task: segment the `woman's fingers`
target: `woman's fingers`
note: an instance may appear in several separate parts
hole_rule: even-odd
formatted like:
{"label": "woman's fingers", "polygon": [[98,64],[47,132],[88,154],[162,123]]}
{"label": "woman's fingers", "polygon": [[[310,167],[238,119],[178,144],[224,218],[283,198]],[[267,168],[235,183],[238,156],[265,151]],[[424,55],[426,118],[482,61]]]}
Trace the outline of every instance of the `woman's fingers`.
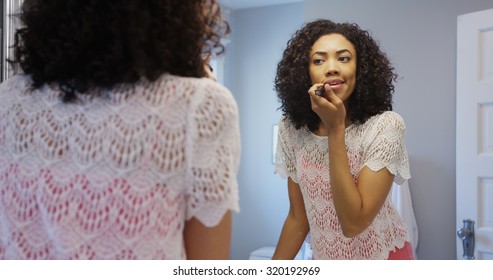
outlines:
{"label": "woman's fingers", "polygon": [[320,95],[316,93],[320,90],[321,87],[322,89],[323,85],[324,84],[318,83],[313,85],[312,85],[308,91],[308,93],[312,99],[316,97],[320,97]]}

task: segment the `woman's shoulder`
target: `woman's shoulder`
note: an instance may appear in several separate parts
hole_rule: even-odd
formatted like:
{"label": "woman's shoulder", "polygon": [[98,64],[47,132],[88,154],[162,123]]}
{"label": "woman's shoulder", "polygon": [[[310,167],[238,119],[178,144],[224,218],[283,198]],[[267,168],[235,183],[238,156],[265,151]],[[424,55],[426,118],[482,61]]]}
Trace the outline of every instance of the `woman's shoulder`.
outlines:
{"label": "woman's shoulder", "polygon": [[299,132],[300,129],[296,129],[292,121],[286,116],[284,115],[280,117],[279,124],[279,130],[285,133],[293,134],[297,132]]}
{"label": "woman's shoulder", "polygon": [[16,89],[25,89],[31,86],[32,82],[32,81],[29,75],[21,74],[17,74],[4,81],[0,84],[0,90],[3,94],[3,92],[7,92],[8,93],[13,91]]}
{"label": "woman's shoulder", "polygon": [[211,79],[207,78],[184,77],[171,75],[165,75],[164,78],[183,89],[191,94],[193,99],[201,99],[205,98],[221,102],[233,103],[236,104],[236,100],[230,90],[220,83]]}
{"label": "woman's shoulder", "polygon": [[295,143],[303,143],[310,140],[307,139],[311,139],[315,136],[305,127],[296,128],[293,123],[287,116],[283,115],[279,122],[279,134],[281,138],[288,142]]}
{"label": "woman's shoulder", "polygon": [[353,126],[349,129],[349,135],[357,138],[364,136],[363,139],[374,139],[378,135],[387,137],[402,137],[406,133],[406,129],[404,121],[402,117],[398,113],[391,111],[386,111],[371,117],[364,123],[359,125]]}
{"label": "woman's shoulder", "polygon": [[364,125],[368,127],[372,127],[376,126],[380,127],[384,126],[385,127],[394,127],[402,129],[405,129],[405,124],[404,120],[401,115],[393,111],[386,111],[372,117],[366,121]]}
{"label": "woman's shoulder", "polygon": [[[24,104],[26,108],[30,108],[33,106],[37,108],[41,108],[47,102],[51,103],[52,99],[56,99],[60,94],[51,90],[51,87],[42,87],[44,89],[34,88],[32,79],[31,79],[30,75],[22,74],[16,74],[4,81],[0,85],[0,102],[3,106],[3,110],[10,106]],[[46,99],[39,99],[43,97]]]}
{"label": "woman's shoulder", "polygon": [[369,119],[373,119],[378,120],[380,121],[389,119],[390,120],[404,121],[403,120],[403,119],[401,116],[401,115],[394,111],[385,111],[381,113],[374,116]]}
{"label": "woman's shoulder", "polygon": [[226,92],[231,93],[225,86],[218,82],[209,78],[204,77],[204,78],[178,76],[170,74],[165,74],[160,78],[169,81],[170,81],[176,84],[179,84],[187,86],[196,90],[205,89],[212,89],[216,92]]}

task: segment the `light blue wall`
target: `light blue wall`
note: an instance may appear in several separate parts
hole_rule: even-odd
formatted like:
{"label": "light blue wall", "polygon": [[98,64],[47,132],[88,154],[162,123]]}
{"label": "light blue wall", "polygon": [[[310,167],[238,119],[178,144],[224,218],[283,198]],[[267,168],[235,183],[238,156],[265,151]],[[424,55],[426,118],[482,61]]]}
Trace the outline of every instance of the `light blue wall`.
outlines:
{"label": "light blue wall", "polygon": [[303,3],[298,3],[232,11],[229,16],[232,27],[231,42],[228,46],[225,67],[225,84],[234,94],[239,104],[242,147],[242,156],[239,177],[241,213],[234,216],[233,234],[231,259],[248,259],[250,252],[262,246],[275,246],[284,220],[288,210],[287,186],[285,180],[273,173],[272,154],[272,127],[280,120],[281,112],[276,109],[280,106],[277,100],[273,85],[277,64],[288,41],[294,31],[301,27],[303,20]]}
{"label": "light blue wall", "polygon": [[455,84],[456,62],[456,29],[457,15],[493,8],[493,0],[422,0],[418,1],[398,0],[306,0],[300,3],[232,11],[230,15],[233,32],[226,60],[225,84],[233,93],[239,102],[243,151],[239,177],[241,212],[234,217],[232,259],[246,259],[251,251],[261,246],[275,245],[288,209],[286,182],[272,173],[271,152],[272,126],[279,118],[278,104],[273,87],[275,68],[289,38],[304,22],[319,18],[327,18],[337,21],[356,22],[365,29],[369,29],[387,53],[400,75],[396,88],[394,110],[404,117],[407,127],[407,141],[411,162],[412,177],[410,184],[419,233],[418,257],[422,259],[455,259],[456,253],[455,176],[456,120]]}

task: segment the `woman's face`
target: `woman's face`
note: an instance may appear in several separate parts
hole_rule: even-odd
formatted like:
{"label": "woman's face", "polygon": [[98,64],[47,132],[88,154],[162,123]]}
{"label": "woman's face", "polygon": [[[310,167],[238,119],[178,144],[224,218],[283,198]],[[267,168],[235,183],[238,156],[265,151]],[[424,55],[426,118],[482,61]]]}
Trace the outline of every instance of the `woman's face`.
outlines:
{"label": "woman's face", "polygon": [[334,93],[344,102],[350,97],[354,90],[356,82],[356,51],[352,43],[348,41],[345,37],[339,34],[328,34],[320,37],[313,45],[310,52],[309,72],[312,84],[321,83],[328,83],[331,87]]}

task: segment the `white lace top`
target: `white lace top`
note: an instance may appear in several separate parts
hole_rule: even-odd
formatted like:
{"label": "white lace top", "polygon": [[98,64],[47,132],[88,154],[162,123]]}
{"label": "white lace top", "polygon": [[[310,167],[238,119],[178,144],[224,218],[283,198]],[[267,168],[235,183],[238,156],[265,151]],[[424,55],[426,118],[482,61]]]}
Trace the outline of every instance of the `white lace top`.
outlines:
{"label": "white lace top", "polygon": [[35,91],[30,89],[31,80],[27,77],[19,74],[0,85],[0,259],[186,259],[183,237],[184,222],[194,216],[207,226],[215,226],[228,209],[239,211],[237,181],[240,152],[239,122],[236,101],[225,87],[208,79],[187,78],[165,75],[154,82],[143,80],[134,85],[122,85],[103,93],[103,97],[80,97],[75,104],[65,104],[60,100],[58,87],[45,86]]}
{"label": "white lace top", "polygon": [[[370,226],[360,234],[352,238],[346,238],[343,234],[336,213],[332,198],[328,165],[328,142],[327,137],[318,136],[303,128],[296,130],[287,118],[280,121],[275,171],[285,178],[289,177],[300,185],[310,226],[310,238],[314,259],[386,259],[390,251],[403,247],[406,240],[406,227],[388,196],[383,206]],[[405,143],[405,126],[403,120],[397,113],[389,111],[371,118],[361,125],[352,125],[346,128],[346,144],[351,172],[355,181],[359,172],[364,166],[368,166],[373,172],[385,167],[394,175],[397,183],[410,178],[408,158]]]}

